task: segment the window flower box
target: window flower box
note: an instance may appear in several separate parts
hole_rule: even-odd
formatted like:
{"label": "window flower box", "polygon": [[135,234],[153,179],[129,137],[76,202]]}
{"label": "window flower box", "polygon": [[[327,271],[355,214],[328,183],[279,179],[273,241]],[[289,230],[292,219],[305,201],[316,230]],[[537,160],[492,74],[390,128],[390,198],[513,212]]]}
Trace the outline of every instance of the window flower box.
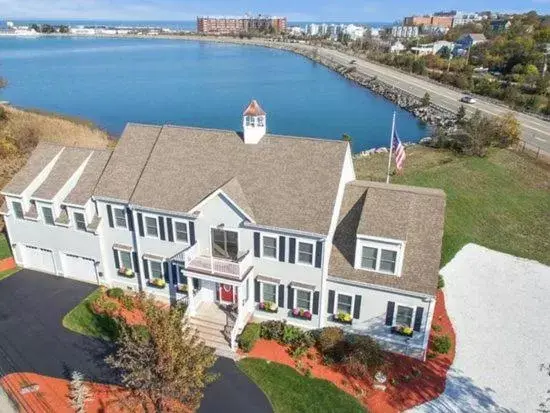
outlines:
{"label": "window flower box", "polygon": [[333,319],[333,321],[344,324],[348,324],[351,325],[353,320],[353,318],[351,314],[343,312],[339,312],[338,314],[334,314]]}
{"label": "window flower box", "polygon": [[[188,285],[186,284],[178,284],[176,288],[176,291],[181,294],[185,294],[188,295],[189,293]],[[198,290],[193,289],[192,292],[194,296]]]}
{"label": "window flower box", "polygon": [[127,278],[134,278],[135,276],[135,275],[134,271],[130,268],[129,268],[122,267],[118,269],[118,275]]}
{"label": "window flower box", "polygon": [[278,306],[276,303],[268,301],[264,302],[260,302],[258,307],[260,311],[263,311],[271,313],[277,313],[278,311]]}
{"label": "window flower box", "polygon": [[413,330],[411,327],[403,326],[395,326],[391,328],[391,332],[394,334],[400,335],[408,337],[412,337],[413,335]]}
{"label": "window flower box", "polygon": [[162,289],[166,286],[166,282],[164,279],[154,278],[148,282],[148,286],[155,288]]}
{"label": "window flower box", "polygon": [[312,314],[310,311],[298,308],[294,308],[292,311],[292,316],[296,318],[299,318],[307,320],[311,320],[312,318]]}

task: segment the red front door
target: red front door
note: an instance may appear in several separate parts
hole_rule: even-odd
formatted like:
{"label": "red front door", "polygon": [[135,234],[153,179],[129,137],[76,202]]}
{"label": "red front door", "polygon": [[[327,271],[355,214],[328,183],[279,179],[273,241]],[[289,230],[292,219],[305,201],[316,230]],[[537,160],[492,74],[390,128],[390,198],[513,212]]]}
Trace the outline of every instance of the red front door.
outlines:
{"label": "red front door", "polygon": [[234,286],[221,284],[220,288],[221,292],[220,297],[221,297],[221,301],[226,302],[233,303],[234,293],[233,287]]}

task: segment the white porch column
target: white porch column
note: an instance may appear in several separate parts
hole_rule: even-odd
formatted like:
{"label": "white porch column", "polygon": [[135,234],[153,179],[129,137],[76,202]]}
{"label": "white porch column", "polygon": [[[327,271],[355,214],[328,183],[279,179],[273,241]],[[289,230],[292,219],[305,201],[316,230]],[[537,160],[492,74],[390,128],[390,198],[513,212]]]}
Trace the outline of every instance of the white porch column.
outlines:
{"label": "white porch column", "polygon": [[188,313],[192,316],[196,314],[195,301],[195,299],[193,291],[193,278],[189,276],[187,276],[188,297]]}

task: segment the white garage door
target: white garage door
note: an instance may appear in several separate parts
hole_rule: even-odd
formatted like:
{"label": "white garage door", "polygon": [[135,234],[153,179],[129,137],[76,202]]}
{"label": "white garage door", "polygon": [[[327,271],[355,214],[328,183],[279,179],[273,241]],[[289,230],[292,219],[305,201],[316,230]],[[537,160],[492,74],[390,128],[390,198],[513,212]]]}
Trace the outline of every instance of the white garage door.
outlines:
{"label": "white garage door", "polygon": [[52,251],[45,249],[27,245],[23,247],[24,266],[30,268],[41,271],[51,273],[55,273],[55,267],[53,255]]}
{"label": "white garage door", "polygon": [[87,258],[70,254],[63,254],[64,276],[91,283],[97,284],[96,268],[94,260]]}

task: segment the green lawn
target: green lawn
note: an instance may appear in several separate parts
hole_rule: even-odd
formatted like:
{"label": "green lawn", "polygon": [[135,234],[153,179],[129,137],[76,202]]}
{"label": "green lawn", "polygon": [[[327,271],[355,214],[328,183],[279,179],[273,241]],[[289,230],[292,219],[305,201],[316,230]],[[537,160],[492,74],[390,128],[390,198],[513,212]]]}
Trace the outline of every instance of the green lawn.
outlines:
{"label": "green lawn", "polygon": [[6,236],[2,233],[0,233],[0,259],[11,257],[11,251],[7,241]]}
{"label": "green lawn", "polygon": [[273,407],[275,413],[312,413],[317,412],[321,413],[332,412],[364,412],[365,410],[354,397],[340,390],[333,384],[327,381],[313,378],[307,378],[288,366],[259,359],[245,358],[238,362],[239,368],[253,380],[265,392]]}
{"label": "green lawn", "polygon": [[[448,262],[465,244],[473,242],[495,250],[526,258],[533,259],[545,264],[550,264],[550,185],[550,167],[512,151],[492,149],[486,158],[458,156],[448,151],[438,150],[418,146],[407,148],[407,159],[403,175],[392,178],[391,182],[444,189],[447,195],[447,205],[442,260],[442,265]],[[354,161],[358,179],[383,181],[386,168],[387,154],[378,154]]]}
{"label": "green lawn", "polygon": [[86,335],[100,338],[108,340],[111,338],[110,328],[113,324],[110,324],[111,319],[107,317],[94,314],[90,309],[90,303],[94,301],[101,293],[101,289],[98,288],[81,302],[64,317],[62,322],[64,327],[74,332]]}

